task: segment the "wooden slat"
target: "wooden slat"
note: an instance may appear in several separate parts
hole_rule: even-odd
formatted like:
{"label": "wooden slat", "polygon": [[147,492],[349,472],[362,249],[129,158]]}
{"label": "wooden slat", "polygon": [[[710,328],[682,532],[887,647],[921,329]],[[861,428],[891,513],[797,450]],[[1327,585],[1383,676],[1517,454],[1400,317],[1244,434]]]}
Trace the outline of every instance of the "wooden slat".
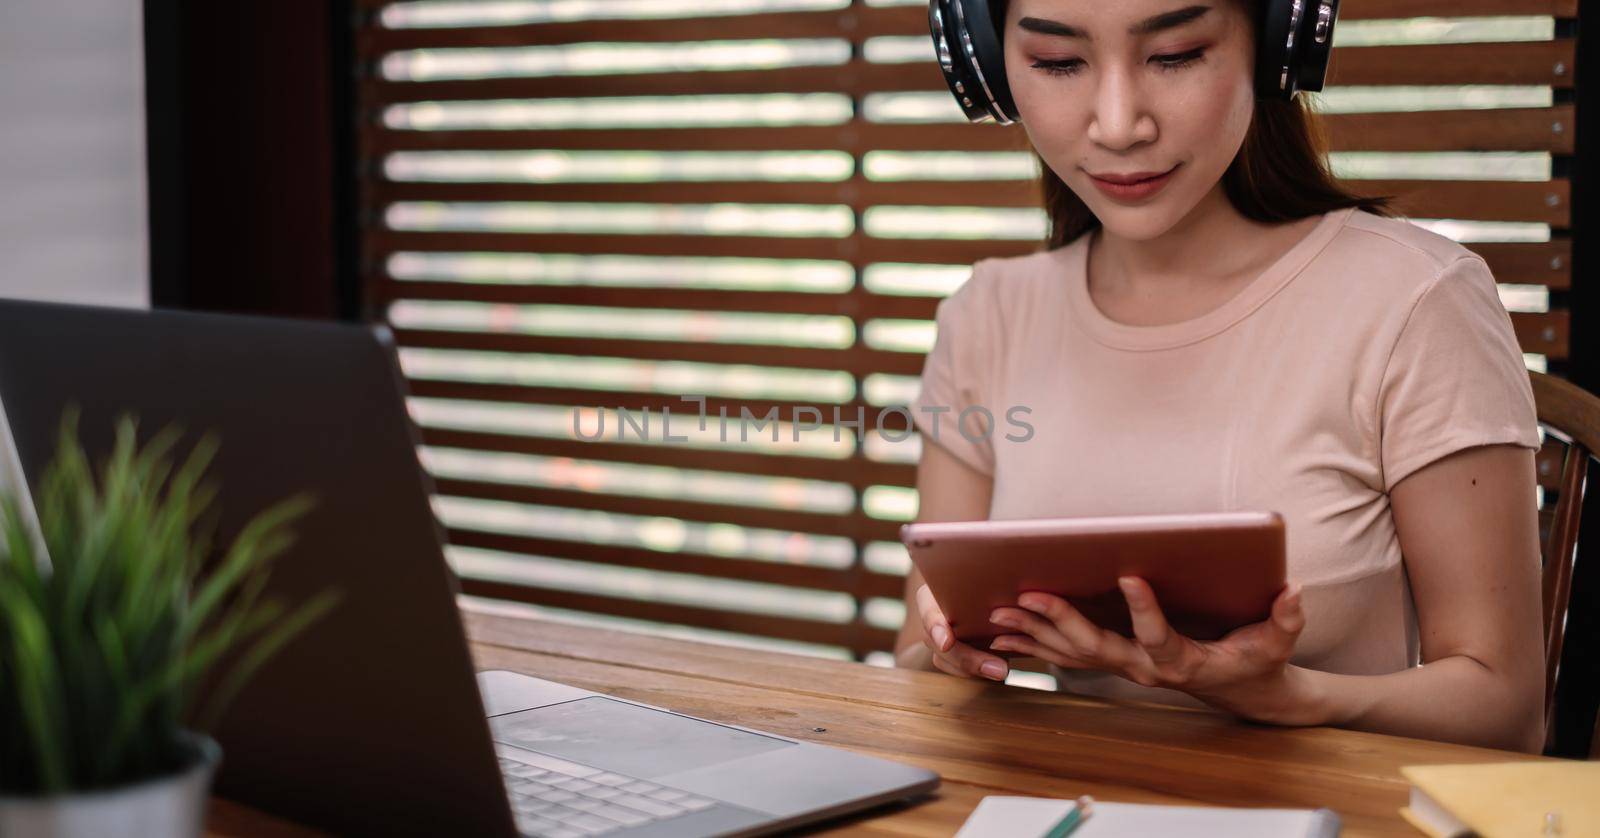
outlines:
{"label": "wooden slat", "polygon": [[1465,246],[1485,259],[1497,281],[1501,283],[1544,285],[1555,291],[1570,288],[1572,242],[1564,234],[1556,233],[1549,242],[1515,243],[1469,243]]}
{"label": "wooden slat", "polygon": [[375,155],[404,150],[509,150],[532,149],[701,151],[841,150],[860,155],[873,150],[921,151],[1029,151],[1027,135],[1017,127],[960,123],[907,124],[881,123],[858,119],[838,124],[712,127],[652,127],[647,131],[633,129],[470,130],[450,131],[391,129],[373,123],[364,127],[365,152]]}
{"label": "wooden slat", "polygon": [[843,646],[860,655],[879,649],[892,648],[895,632],[856,624],[834,624],[772,615],[737,612],[534,587],[469,577],[461,578],[462,592],[471,595],[604,614],[814,643]]}
{"label": "wooden slat", "polygon": [[947,181],[870,181],[858,177],[849,181],[799,181],[647,182],[631,184],[441,184],[437,182],[374,181],[370,193],[375,202],[593,202],[698,203],[815,203],[819,205],[847,205],[857,210],[877,205],[933,205],[959,198],[965,206],[1039,206],[1043,198],[1034,181],[951,182]]}
{"label": "wooden slat", "polygon": [[[993,208],[1038,208],[1041,204],[1039,185],[1033,181],[873,181],[858,177],[845,182],[683,182],[518,184],[405,183],[379,182],[372,185],[371,196],[374,200],[459,201],[648,202],[669,203],[786,203],[830,206],[845,205],[859,212],[875,206],[963,206]],[[1342,180],[1341,185],[1360,195],[1395,195],[1394,208],[1411,217],[1543,223],[1556,228],[1570,227],[1570,184],[1565,178],[1540,181]]]}
{"label": "wooden slat", "polygon": [[[904,33],[904,16],[884,13],[886,9],[869,8],[673,18],[606,19],[552,22],[525,25],[421,29],[366,29],[357,38],[358,54],[371,59],[393,50],[417,49],[556,46],[596,42],[661,43],[730,40],[842,38]],[[928,35],[926,12],[922,11],[923,36]]]}
{"label": "wooden slat", "polygon": [[1491,221],[1511,221],[1545,223],[1556,229],[1566,229],[1571,225],[1570,184],[1565,178],[1542,182],[1488,181],[1361,180],[1340,180],[1341,185],[1359,194],[1368,195],[1388,194],[1397,196],[1392,206],[1409,217]]}
{"label": "wooden slat", "polygon": [[[933,319],[939,297],[877,295],[863,292],[837,295],[790,292],[751,292],[687,289],[651,289],[647,297],[637,289],[583,286],[530,286],[478,283],[390,282],[380,286],[382,299],[460,300],[493,303],[578,305],[632,308],[852,316],[861,320],[877,318]],[[664,341],[631,341],[494,335],[408,330],[404,343],[452,348],[510,349],[514,345],[530,347],[519,351],[562,351],[558,348],[590,342],[600,350],[592,354],[651,357],[653,350],[667,351],[682,360],[704,360],[700,350]],[[750,346],[737,349],[741,358],[766,356],[776,366],[846,369],[920,374],[920,356],[858,348],[835,350]],[[1570,316],[1563,310],[1542,313],[1512,312],[1512,318],[1525,351],[1565,358],[1570,336]],[[726,344],[697,344],[723,354],[732,349]]]}
{"label": "wooden slat", "polygon": [[[801,238],[749,236],[526,234],[517,235],[392,231],[374,228],[365,232],[368,245],[374,255],[402,251],[437,252],[486,252],[652,256],[712,256],[783,259],[838,259],[859,268],[880,262],[955,265],[969,265],[982,258],[1016,256],[1038,251],[1044,244],[1038,241],[928,239],[917,241],[915,247],[907,247],[905,240],[870,237],[862,234],[838,238]],[[1571,241],[1562,234],[1552,241],[1521,243],[1473,243],[1464,246],[1484,256],[1498,281],[1507,283],[1544,284],[1556,289],[1570,286]]]}
{"label": "wooden slat", "polygon": [[1573,17],[1577,15],[1578,0],[1344,0],[1339,6],[1339,20],[1364,19],[1401,19],[1419,17],[1447,17],[1525,15],[1550,15],[1560,17]]}
{"label": "wooden slat", "polygon": [[862,235],[836,238],[670,235],[521,234],[513,235],[474,233],[395,231],[375,228],[366,231],[367,244],[373,253],[402,251],[445,252],[498,252],[604,254],[650,256],[717,256],[782,259],[839,259],[860,266],[882,261],[935,264],[969,264],[989,255],[1017,255],[1037,251],[1043,244],[1039,241],[952,240],[919,240],[914,247],[906,247],[905,240],[872,238]]}
{"label": "wooden slat", "polygon": [[[1469,84],[1530,85],[1572,88],[1574,76],[1575,40],[1557,39],[1549,41],[1484,44],[1437,44],[1335,48],[1332,52],[1326,82],[1327,86],[1372,85],[1452,85]],[[1478,62],[1485,59],[1503,64],[1487,68]]]}
{"label": "wooden slat", "polygon": [[[357,40],[358,54],[369,59],[394,50],[433,48],[548,46],[602,41],[651,43],[780,38],[853,38],[859,40],[879,36],[928,36],[927,11],[922,6],[881,8],[859,6],[833,10],[657,19],[604,19],[503,26],[398,29],[364,28]],[[1347,0],[1339,6],[1339,20],[1433,16],[1576,15],[1576,0],[1468,0],[1459,3],[1442,0]]]}
{"label": "wooden slat", "polygon": [[[514,150],[531,149],[711,151],[838,150],[860,155],[873,150],[922,151],[1030,151],[1029,139],[1020,127],[960,123],[910,124],[877,123],[861,119],[837,125],[744,126],[721,128],[689,127],[653,127],[646,132],[635,129],[597,129],[437,131],[390,129],[374,123],[366,125],[363,150],[371,156],[402,150]],[[1319,115],[1334,151],[1545,151],[1561,154],[1573,153],[1574,109],[1570,104],[1545,108],[1480,109]]]}
{"label": "wooden slat", "polygon": [[[395,330],[402,346],[443,349],[560,354],[721,363],[757,364],[781,368],[834,369],[861,375],[882,373],[919,376],[923,366],[922,354],[876,350],[860,345],[838,350],[750,345],[558,337],[413,329]],[[1560,309],[1545,312],[1513,312],[1509,313],[1523,351],[1559,360],[1568,357],[1570,345],[1570,312]],[[521,297],[515,292],[532,290],[525,287],[404,283],[400,297],[518,302],[546,302],[563,297],[533,293]],[[932,318],[937,299],[917,297],[874,297],[882,303],[857,313],[858,317]],[[739,309],[737,301],[706,306],[707,310],[785,311],[782,303],[753,301]],[[634,299],[616,304],[620,306],[645,305],[653,308],[674,301]],[[409,286],[436,288],[431,294],[403,294]],[[844,313],[842,303],[832,313]],[[577,294],[564,299],[583,299]]]}
{"label": "wooden slat", "polygon": [[[535,352],[615,358],[645,358],[649,360],[694,361],[701,363],[739,363],[777,368],[840,369],[856,374],[888,373],[914,377],[922,372],[922,354],[905,352],[887,352],[858,345],[845,349],[795,349],[759,345],[669,341],[618,341],[588,337],[560,337],[406,329],[401,344],[434,349],[464,349],[494,352]],[[1570,344],[1571,314],[1559,309],[1548,312],[1510,312],[1523,351],[1565,359]],[[865,312],[858,317],[933,317],[934,300],[929,297],[877,297],[887,302],[881,313]],[[734,297],[727,304],[741,306],[741,310],[769,311],[756,293],[741,299]]]}
{"label": "wooden slat", "polygon": [[[636,412],[648,409],[659,415],[663,408],[670,408],[676,417],[682,410],[685,416],[698,409],[698,404],[687,402],[677,395],[654,393],[567,388],[533,387],[507,384],[409,379],[409,394],[421,397],[604,408],[618,408]],[[859,407],[865,431],[879,430],[897,435],[909,430],[905,417],[897,413],[879,417],[880,406],[854,401],[839,403],[814,401],[806,403],[819,410],[824,420],[831,420],[835,408],[842,418],[855,419]],[[786,421],[794,418],[795,403],[775,400],[713,397],[706,397],[705,406],[708,417],[728,416],[730,422],[738,421],[742,409],[758,419],[771,410],[776,410],[778,419]],[[771,440],[771,428],[768,424],[759,431]],[[757,433],[751,423],[752,434]]]}
{"label": "wooden slat", "polygon": [[[366,232],[368,246],[375,253],[402,251],[442,252],[489,252],[601,254],[646,256],[718,256],[783,259],[814,259],[843,258],[852,245],[849,238],[767,237],[760,236],[670,235],[661,234],[633,236],[597,234],[553,234],[531,233],[512,235],[484,233],[396,231],[373,227]],[[987,251],[981,244],[993,246],[994,242],[966,242],[960,253],[982,254]],[[1012,245],[1018,253],[1038,249],[1038,241]],[[916,251],[905,253],[907,259],[914,259]]]}
{"label": "wooden slat", "polygon": [[717,182],[665,181],[638,183],[447,183],[373,181],[370,194],[374,202],[408,201],[531,201],[703,203],[782,203],[850,206],[857,211],[878,205],[919,205],[946,204],[958,199],[963,206],[1022,208],[1039,207],[1043,198],[1035,181],[874,181],[859,177],[842,181],[723,181]]}
{"label": "wooden slat", "polygon": [[[842,293],[824,293],[668,288],[645,289],[607,286],[567,286],[409,281],[388,281],[376,288],[382,299],[455,300],[495,303],[574,305],[626,308],[851,316],[859,319],[882,318],[932,319],[939,297],[881,295],[859,290]],[[843,350],[811,350],[837,352]]]}
{"label": "wooden slat", "polygon": [[[425,445],[505,453],[530,454],[592,461],[631,463],[776,477],[845,482],[860,492],[874,485],[913,486],[916,465],[904,463],[884,463],[857,456],[847,461],[817,457],[754,453],[661,442],[656,444],[576,439],[560,439],[426,427],[421,430]],[[730,441],[738,442],[738,423],[730,420],[728,434]],[[659,441],[660,414],[656,414],[651,428]],[[614,425],[608,425],[607,440],[615,440]],[[693,428],[693,416],[680,417],[673,415]],[[718,428],[715,416],[708,417],[708,429]],[[762,438],[770,443],[770,432]]]}
{"label": "wooden slat", "polygon": [[1543,354],[1556,361],[1569,357],[1570,313],[1561,309],[1546,313],[1532,313],[1512,312],[1511,317],[1520,344],[1524,352]]}
{"label": "wooden slat", "polygon": [[[693,344],[665,341],[605,341],[567,337],[519,336],[512,334],[456,333],[410,329],[401,344],[436,349],[489,350],[493,352],[539,352],[614,357],[730,363],[732,352],[739,363],[787,368],[842,369],[858,374],[889,373],[913,376],[922,373],[922,354],[856,348],[845,350],[799,349],[732,344]],[[1559,309],[1548,312],[1509,312],[1522,350],[1558,360],[1568,357],[1571,341],[1571,313]],[[779,299],[765,301],[766,294],[742,294],[737,291],[665,291],[661,294],[707,294],[706,310],[783,310]],[[861,313],[858,317],[933,318],[934,297],[884,297],[882,310]],[[511,286],[516,291],[532,291],[519,302],[580,301],[587,305],[604,305],[605,294],[541,294],[541,291],[579,291],[583,288],[543,288],[539,286]],[[471,292],[484,287],[501,291],[508,286],[445,286],[462,292],[450,299],[484,299]],[[664,300],[652,299],[624,299],[620,305],[661,305]],[[839,303],[838,298],[804,302],[807,309]],[[619,291],[610,287],[599,291]]]}
{"label": "wooden slat", "polygon": [[[862,375],[876,372],[916,376],[922,372],[922,354],[876,350],[859,345],[846,349],[774,347],[744,344],[583,338],[417,329],[395,329],[400,345],[423,348],[581,355],[727,363],[734,354],[738,363],[790,368],[843,370]],[[791,301],[775,291],[770,301],[758,299],[763,295],[726,292],[735,299],[697,304],[693,291],[653,291],[662,297],[607,300],[605,295],[547,294],[555,288],[439,283],[394,283],[385,299],[458,300],[526,304],[549,303],[658,308],[668,306],[717,311],[803,312],[844,314],[851,308],[840,298],[833,298],[831,311],[826,301]],[[1567,355],[1570,339],[1570,313],[1559,309],[1544,313],[1514,312],[1510,315],[1524,351],[1562,359]],[[932,319],[937,298],[864,295],[880,302],[855,308],[856,317]]]}
{"label": "wooden slat", "polygon": [[[445,101],[571,97],[576,89],[588,96],[615,96],[800,93],[836,92],[858,97],[875,92],[944,91],[942,78],[934,63],[878,64],[858,60],[842,64],[749,70],[512,78],[409,82],[372,78],[361,81],[361,96],[369,106],[412,101]],[[1327,85],[1531,85],[1571,88],[1575,50],[1572,38],[1549,41],[1354,47],[1334,49]]]}
{"label": "wooden slat", "polygon": [[681,361],[716,364],[733,363],[781,368],[840,370],[863,376],[877,372],[914,376],[920,374],[923,364],[922,355],[875,350],[859,344],[846,349],[824,349],[709,342],[605,339],[428,330],[397,330],[397,339],[402,346],[506,352],[526,352],[594,357],[641,358],[657,361]]}
{"label": "wooden slat", "polygon": [[861,97],[872,92],[895,90],[935,90],[941,79],[934,64],[882,65],[858,61],[844,64],[753,70],[620,74],[573,77],[544,77],[430,81],[390,81],[375,77],[360,83],[364,100],[372,106],[403,102],[570,97],[580,88],[584,96],[617,96],[798,93],[838,93]]}
{"label": "wooden slat", "polygon": [[436,491],[442,495],[603,511],[640,516],[661,516],[706,523],[728,523],[746,526],[866,540],[898,541],[899,522],[869,518],[859,513],[834,514],[659,498],[624,496],[574,490],[451,478],[434,480]]}
{"label": "wooden slat", "polygon": [[448,541],[451,545],[588,562],[600,565],[699,575],[713,578],[774,584],[797,588],[850,594],[859,599],[874,597],[901,598],[905,583],[905,577],[868,572],[854,572],[847,568],[834,568],[752,560],[689,552],[662,552],[640,548],[491,533],[455,528],[448,531]]}
{"label": "wooden slat", "polygon": [[[1563,466],[1567,450],[1567,444],[1553,436],[1547,435],[1545,442],[1536,454],[1536,478],[1539,486],[1546,490],[1546,505],[1550,506],[1552,499],[1559,500],[1559,496],[1555,493],[1560,488],[1563,471]],[[1552,505],[1549,511],[1553,513],[1554,508]]]}
{"label": "wooden slat", "polygon": [[1406,152],[1441,151],[1544,151],[1556,154],[1570,154],[1574,152],[1575,110],[1572,105],[1559,105],[1547,108],[1485,109],[1375,113],[1320,114],[1319,119],[1328,130],[1330,151],[1383,151]]}

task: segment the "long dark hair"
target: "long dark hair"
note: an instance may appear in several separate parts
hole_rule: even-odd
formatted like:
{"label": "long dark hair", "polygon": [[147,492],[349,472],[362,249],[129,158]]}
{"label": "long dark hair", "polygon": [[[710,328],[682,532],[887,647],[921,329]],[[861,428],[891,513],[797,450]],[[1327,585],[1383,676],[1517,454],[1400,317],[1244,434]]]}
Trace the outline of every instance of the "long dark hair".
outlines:
{"label": "long dark hair", "polygon": [[[1399,216],[1389,205],[1395,196],[1368,196],[1355,194],[1340,186],[1327,166],[1328,141],[1325,127],[1303,92],[1292,101],[1257,98],[1252,120],[1240,149],[1221,179],[1227,198],[1243,216],[1259,222],[1287,222],[1351,206],[1389,217]],[[1087,205],[1052,171],[1035,149],[1034,154],[1040,167],[1043,204],[1051,222],[1045,249],[1057,249],[1101,225]],[[1260,24],[1263,0],[1237,0],[1245,5],[1254,34]],[[1002,22],[1005,2],[992,4]]]}

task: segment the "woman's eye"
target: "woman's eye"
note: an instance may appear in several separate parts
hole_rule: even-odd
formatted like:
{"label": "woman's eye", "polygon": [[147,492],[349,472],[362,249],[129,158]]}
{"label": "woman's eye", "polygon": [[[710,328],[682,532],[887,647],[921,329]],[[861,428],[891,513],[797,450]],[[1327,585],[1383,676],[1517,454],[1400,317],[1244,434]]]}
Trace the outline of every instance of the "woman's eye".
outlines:
{"label": "woman's eye", "polygon": [[1178,70],[1200,62],[1203,58],[1205,52],[1204,48],[1198,48],[1187,52],[1178,54],[1154,56],[1152,60],[1156,61],[1163,70]]}
{"label": "woman's eye", "polygon": [[1031,67],[1042,69],[1049,75],[1070,75],[1076,72],[1081,63],[1078,59],[1056,60],[1041,60],[1034,61]]}
{"label": "woman's eye", "polygon": [[[1184,53],[1153,56],[1151,60],[1163,70],[1179,70],[1200,62],[1204,60],[1205,48],[1198,48]],[[1050,75],[1065,76],[1077,73],[1081,69],[1082,61],[1077,59],[1053,60],[1037,59],[1030,66],[1044,71]]]}

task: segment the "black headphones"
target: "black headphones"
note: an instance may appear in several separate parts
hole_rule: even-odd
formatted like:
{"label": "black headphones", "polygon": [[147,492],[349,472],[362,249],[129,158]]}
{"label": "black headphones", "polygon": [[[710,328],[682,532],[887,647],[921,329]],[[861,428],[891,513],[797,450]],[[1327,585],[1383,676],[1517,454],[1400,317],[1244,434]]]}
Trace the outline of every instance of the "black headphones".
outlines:
{"label": "black headphones", "polygon": [[[1019,117],[1007,83],[1001,37],[1004,0],[929,0],[929,23],[939,65],[952,94],[971,123],[991,121],[1009,126]],[[1258,28],[1255,86],[1258,97],[1291,101],[1300,90],[1322,91],[1330,55],[1338,0],[1265,0],[1263,10],[1265,19]]]}

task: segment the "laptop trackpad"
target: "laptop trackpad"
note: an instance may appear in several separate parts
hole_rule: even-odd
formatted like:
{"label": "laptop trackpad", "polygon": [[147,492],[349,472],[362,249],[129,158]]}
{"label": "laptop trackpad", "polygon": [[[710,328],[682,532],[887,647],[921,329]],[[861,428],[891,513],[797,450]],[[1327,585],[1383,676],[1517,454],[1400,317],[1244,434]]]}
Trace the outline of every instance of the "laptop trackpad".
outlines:
{"label": "laptop trackpad", "polygon": [[495,740],[622,774],[646,778],[712,765],[790,746],[794,743],[601,697],[589,697],[489,718]]}

